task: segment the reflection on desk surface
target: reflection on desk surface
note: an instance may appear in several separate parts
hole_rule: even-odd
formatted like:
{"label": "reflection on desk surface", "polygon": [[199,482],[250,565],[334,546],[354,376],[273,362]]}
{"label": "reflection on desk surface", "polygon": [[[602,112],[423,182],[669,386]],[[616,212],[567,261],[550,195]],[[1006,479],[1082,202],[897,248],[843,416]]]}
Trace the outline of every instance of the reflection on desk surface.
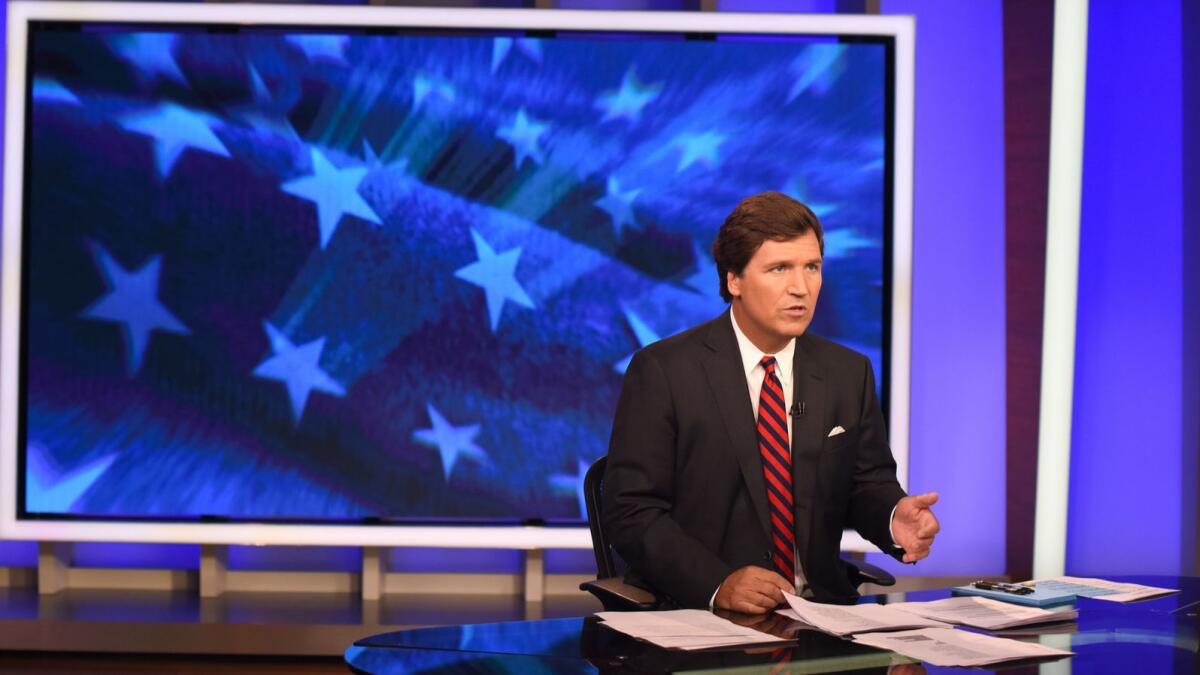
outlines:
{"label": "reflection on desk surface", "polygon": [[[912,663],[902,657],[811,630],[790,631],[797,638],[783,648],[738,649],[691,652],[665,650],[604,627],[593,617],[441,627],[387,633],[361,639],[346,651],[346,663],[358,673],[458,672],[649,673],[722,671],[741,673],[799,673],[844,672],[900,673],[940,672],[944,669]],[[998,635],[1033,640],[1076,652],[1076,656],[1054,663],[1055,672],[1195,673],[1200,665],[1200,623],[1196,609],[1200,600],[1200,579],[1189,577],[1120,577],[1124,580],[1182,589],[1179,594],[1123,605],[1082,598],[1077,603],[1079,617],[1076,623],[1033,626]],[[948,589],[862,598],[862,602],[919,601],[949,597]],[[747,618],[746,625],[761,623]]]}

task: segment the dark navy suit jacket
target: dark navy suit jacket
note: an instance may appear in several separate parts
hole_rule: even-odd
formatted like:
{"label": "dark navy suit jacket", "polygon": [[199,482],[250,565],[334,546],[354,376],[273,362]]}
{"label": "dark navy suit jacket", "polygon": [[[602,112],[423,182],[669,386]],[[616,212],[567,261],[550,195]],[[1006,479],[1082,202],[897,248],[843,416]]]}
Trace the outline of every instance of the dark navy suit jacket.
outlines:
{"label": "dark navy suit jacket", "polygon": [[[707,607],[717,587],[732,571],[749,564],[770,568],[768,507],[754,414],[729,312],[716,319],[646,347],[635,355],[627,370],[613,425],[602,505],[603,527],[614,547],[630,566],[629,582],[650,589],[681,607]],[[797,553],[816,601],[847,602],[858,597],[839,555],[842,530],[851,527],[885,551],[894,552],[889,528],[892,509],[905,494],[898,483],[868,358],[824,339],[806,334],[795,340],[793,402],[804,402],[804,413],[794,417],[791,441]],[[844,427],[845,433],[827,437],[835,426]]]}

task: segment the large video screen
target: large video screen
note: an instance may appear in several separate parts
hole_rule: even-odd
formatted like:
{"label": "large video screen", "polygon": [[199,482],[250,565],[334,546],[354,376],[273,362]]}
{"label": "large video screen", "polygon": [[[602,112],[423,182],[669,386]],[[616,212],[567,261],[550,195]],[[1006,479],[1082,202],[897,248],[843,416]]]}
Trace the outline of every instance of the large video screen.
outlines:
{"label": "large video screen", "polygon": [[809,204],[825,226],[825,283],[811,330],[869,355],[882,384],[887,378],[890,43],[882,39],[718,34],[541,32],[40,22],[29,32],[24,166],[18,510],[20,517],[333,522],[579,523],[584,516],[581,479],[589,463],[605,454],[624,369],[636,349],[726,312],[709,248],[717,229],[739,198],[779,189]]}

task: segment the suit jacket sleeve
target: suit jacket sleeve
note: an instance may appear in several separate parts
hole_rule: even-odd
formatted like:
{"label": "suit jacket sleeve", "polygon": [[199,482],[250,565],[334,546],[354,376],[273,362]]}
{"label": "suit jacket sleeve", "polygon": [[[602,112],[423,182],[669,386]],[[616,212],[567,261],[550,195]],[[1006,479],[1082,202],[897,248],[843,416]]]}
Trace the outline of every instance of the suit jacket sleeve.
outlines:
{"label": "suit jacket sleeve", "polygon": [[849,504],[849,525],[884,552],[899,559],[904,552],[893,545],[890,529],[892,509],[905,494],[896,480],[896,465],[887,440],[886,427],[877,399],[875,382],[869,360],[863,358],[862,411],[855,467],[855,481]]}
{"label": "suit jacket sleeve", "polygon": [[614,421],[610,444],[602,507],[604,529],[617,552],[657,591],[667,593],[679,605],[687,607],[707,607],[714,591],[733,569],[700,542],[686,533],[672,518],[672,508],[675,501],[678,426],[669,379],[653,353],[644,350],[636,354],[627,370]]}

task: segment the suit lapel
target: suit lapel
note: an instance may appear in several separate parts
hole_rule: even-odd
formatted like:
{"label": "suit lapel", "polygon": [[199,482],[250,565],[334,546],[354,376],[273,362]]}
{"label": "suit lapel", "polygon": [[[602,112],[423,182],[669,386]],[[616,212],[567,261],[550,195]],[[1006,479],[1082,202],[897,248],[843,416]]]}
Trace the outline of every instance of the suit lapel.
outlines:
{"label": "suit lapel", "polygon": [[769,539],[770,527],[762,462],[757,445],[757,435],[752,405],[749,399],[746,378],[728,311],[724,316],[712,321],[705,343],[713,352],[703,363],[733,450],[764,533]]}
{"label": "suit lapel", "polygon": [[794,417],[791,439],[794,507],[797,525],[796,532],[797,550],[802,562],[808,549],[808,542],[814,507],[816,455],[821,449],[825,432],[824,425],[826,401],[826,380],[824,370],[811,353],[811,347],[804,335],[796,339],[793,363],[793,403],[803,406],[804,414]]}

